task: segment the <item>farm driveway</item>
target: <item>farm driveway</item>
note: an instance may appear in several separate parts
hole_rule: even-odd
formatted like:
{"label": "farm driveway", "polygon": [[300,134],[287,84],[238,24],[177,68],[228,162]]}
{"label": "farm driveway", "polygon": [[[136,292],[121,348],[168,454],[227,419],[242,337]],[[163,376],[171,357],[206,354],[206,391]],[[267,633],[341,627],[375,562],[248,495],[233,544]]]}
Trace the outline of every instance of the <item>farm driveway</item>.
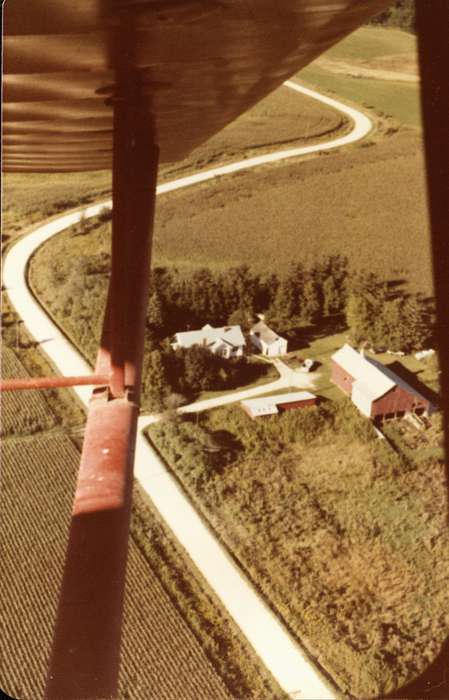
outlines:
{"label": "farm driveway", "polygon": [[279,379],[272,382],[245,390],[231,392],[213,398],[195,402],[179,409],[179,413],[188,413],[206,410],[220,406],[251,398],[276,391],[281,391],[293,387],[301,389],[313,390],[315,383],[314,377],[305,373],[302,373],[288,367],[285,363],[278,359],[272,361],[280,375]]}

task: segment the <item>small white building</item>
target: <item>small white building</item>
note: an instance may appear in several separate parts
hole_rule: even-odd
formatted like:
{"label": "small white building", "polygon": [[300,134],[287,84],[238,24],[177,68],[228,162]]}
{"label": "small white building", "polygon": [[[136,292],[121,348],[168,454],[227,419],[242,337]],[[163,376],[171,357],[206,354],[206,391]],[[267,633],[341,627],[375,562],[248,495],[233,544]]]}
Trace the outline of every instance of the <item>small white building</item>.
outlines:
{"label": "small white building", "polygon": [[245,412],[253,419],[262,416],[275,415],[288,410],[304,408],[310,406],[315,406],[318,401],[318,397],[310,392],[304,391],[299,392],[292,392],[256,398],[241,401],[241,405]]}
{"label": "small white building", "polygon": [[240,326],[228,326],[215,328],[207,323],[202,329],[198,330],[176,333],[173,341],[171,345],[173,349],[184,348],[189,348],[193,346],[198,345],[205,347],[214,354],[227,358],[242,356],[246,345]]}
{"label": "small white building", "polygon": [[283,355],[287,353],[287,348],[288,340],[276,334],[272,329],[267,326],[263,320],[261,320],[251,328],[249,334],[250,341],[263,355],[272,357],[273,356]]}

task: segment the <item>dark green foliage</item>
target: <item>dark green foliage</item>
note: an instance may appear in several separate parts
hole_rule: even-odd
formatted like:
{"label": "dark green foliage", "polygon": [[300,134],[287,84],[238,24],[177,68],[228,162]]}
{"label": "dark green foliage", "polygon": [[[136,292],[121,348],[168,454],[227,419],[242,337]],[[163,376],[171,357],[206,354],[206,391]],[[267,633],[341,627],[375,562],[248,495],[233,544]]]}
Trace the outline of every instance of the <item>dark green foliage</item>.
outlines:
{"label": "dark green foliage", "polygon": [[207,348],[199,346],[194,346],[185,350],[181,349],[176,352],[183,365],[179,378],[180,385],[187,391],[198,391],[209,390],[219,386],[219,382],[221,365],[220,358],[212,354]]}
{"label": "dark green foliage", "polygon": [[228,317],[228,325],[240,325],[243,332],[247,332],[250,328],[256,321],[255,317],[251,310],[238,308]]}
{"label": "dark green foliage", "polygon": [[198,482],[203,481],[207,476],[211,467],[209,459],[210,455],[203,448],[204,430],[194,424],[181,421],[165,421],[157,424],[153,427],[151,433],[152,439],[157,447],[168,459],[172,465],[182,464],[183,469],[193,479]]}
{"label": "dark green foliage", "polygon": [[432,340],[433,312],[431,303],[425,300],[419,295],[412,295],[405,292],[400,286],[390,285],[372,273],[359,273],[350,278],[347,285],[346,322],[355,343],[366,341],[373,347],[406,352],[421,349]]}
{"label": "dark green foliage", "polygon": [[[167,425],[151,427],[151,436],[198,507],[292,631],[318,657],[340,687],[343,696],[360,698],[383,697],[421,673],[437,654],[448,633],[447,586],[442,585],[449,563],[449,542],[447,532],[447,492],[442,465],[432,462],[409,470],[387,443],[376,440],[361,427],[370,423],[357,414],[347,400],[334,407],[324,403],[321,407],[288,412],[276,419],[250,420],[237,406],[217,409],[199,417],[199,427],[187,420],[173,430]],[[197,449],[205,435],[222,431],[240,441],[232,459],[213,466],[209,453]],[[442,576],[434,576],[436,566]]]}
{"label": "dark green foliage", "polygon": [[275,293],[266,314],[268,322],[276,326],[278,332],[285,332],[296,327],[314,324],[331,315],[343,313],[346,292],[345,283],[347,276],[347,259],[341,256],[336,255],[323,258],[320,262],[307,269],[300,263],[292,263],[287,274],[274,285]]}
{"label": "dark green foliage", "polygon": [[145,354],[144,358],[142,396],[145,409],[150,410],[160,411],[164,409],[168,391],[166,372],[162,353],[158,350],[154,350]]}
{"label": "dark green foliage", "polygon": [[383,11],[371,20],[372,24],[388,26],[393,26],[401,28],[407,31],[416,32],[415,0],[395,0],[389,8]]}
{"label": "dark green foliage", "polygon": [[166,370],[166,381],[172,391],[181,393],[191,398],[202,391],[230,389],[253,382],[268,371],[268,366],[249,362],[245,357],[226,359],[213,354],[207,348],[200,346],[195,346],[185,349],[170,350],[164,353],[164,362]]}
{"label": "dark green foliage", "polygon": [[[377,469],[383,473],[392,477],[397,476],[411,468],[410,462],[406,458],[403,453],[398,451],[387,439],[383,440],[380,440],[375,444],[373,454],[373,459]],[[383,431],[388,433],[388,429]]]}
{"label": "dark green foliage", "polygon": [[251,457],[270,455],[280,455],[291,444],[309,445],[319,438],[333,434],[346,435],[356,438],[365,443],[375,439],[376,435],[370,422],[359,413],[348,399],[334,403],[327,402],[318,406],[289,411],[276,415],[253,420],[242,410],[236,406],[224,407],[209,413],[208,426],[215,429],[223,428],[233,435],[240,444],[246,456]]}
{"label": "dark green foliage", "polygon": [[166,409],[171,410],[194,399],[201,391],[232,389],[253,382],[269,371],[269,365],[259,363],[249,362],[245,357],[225,359],[211,353],[207,348],[196,346],[186,349],[182,348],[175,350],[165,344],[161,348],[147,351],[144,358],[143,383],[142,393],[144,410],[160,411]]}
{"label": "dark green foliage", "polygon": [[337,255],[325,257],[318,263],[314,267],[311,274],[318,287],[321,297],[322,314],[324,318],[335,314],[341,314],[344,310],[346,299],[346,282],[348,274],[348,260],[345,256]]}
{"label": "dark green foliage", "polygon": [[165,317],[163,303],[156,289],[151,295],[148,302],[146,321],[146,346],[151,347],[156,345],[161,342],[165,335],[164,326]]}
{"label": "dark green foliage", "polygon": [[308,325],[312,325],[319,321],[322,314],[322,307],[320,301],[320,289],[318,281],[311,277],[305,281],[302,292],[300,315],[301,322]]}
{"label": "dark green foliage", "polygon": [[343,435],[357,439],[362,443],[370,442],[376,438],[376,434],[372,425],[371,421],[367,419],[363,416],[349,399],[345,399],[337,404],[326,404],[326,409],[333,418],[333,427],[336,432]]}

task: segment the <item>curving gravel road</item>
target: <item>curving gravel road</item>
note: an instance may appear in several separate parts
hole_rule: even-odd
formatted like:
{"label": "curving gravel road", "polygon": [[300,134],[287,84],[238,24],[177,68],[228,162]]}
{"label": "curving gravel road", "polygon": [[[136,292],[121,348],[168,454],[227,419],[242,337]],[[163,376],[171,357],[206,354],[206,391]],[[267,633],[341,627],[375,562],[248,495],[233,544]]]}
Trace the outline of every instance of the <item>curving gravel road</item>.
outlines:
{"label": "curving gravel road", "polygon": [[[325,700],[336,698],[335,692],[279,620],[271,611],[199,516],[142,433],[152,421],[150,417],[140,417],[136,449],[135,475],[167,523],[263,661],[283,689],[292,699]],[[97,205],[75,211],[40,226],[13,245],[4,257],[4,283],[11,301],[32,335],[41,345],[54,365],[57,372],[67,375],[83,375],[92,371],[84,359],[46,314],[27,286],[27,266],[30,256],[45,241],[79,220],[96,215],[106,206],[111,206],[111,201],[106,201]],[[156,193],[161,194],[262,165],[342,147],[364,138],[373,128],[369,118],[357,110],[291,81],[284,84],[296,92],[313,98],[340,111],[352,119],[354,126],[349,134],[319,144],[278,151],[207,170],[160,185]],[[92,391],[87,387],[78,387],[74,390],[86,406]]]}

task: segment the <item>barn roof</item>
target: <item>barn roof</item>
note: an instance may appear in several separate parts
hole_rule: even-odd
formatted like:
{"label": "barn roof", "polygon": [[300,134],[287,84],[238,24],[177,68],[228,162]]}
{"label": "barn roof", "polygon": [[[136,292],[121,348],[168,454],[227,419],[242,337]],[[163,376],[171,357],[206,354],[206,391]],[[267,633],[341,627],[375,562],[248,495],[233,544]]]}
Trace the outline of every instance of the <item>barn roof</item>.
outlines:
{"label": "barn roof", "polygon": [[373,401],[381,397],[395,386],[399,386],[405,390],[409,394],[416,396],[425,401],[429,400],[390,369],[371,357],[366,357],[347,344],[345,344],[342,348],[332,355],[332,359],[338,364],[354,378],[357,390],[370,400]]}
{"label": "barn roof", "polygon": [[353,377],[360,390],[372,400],[379,398],[394,387],[396,383],[392,378],[383,372],[366,358],[349,345],[345,344],[342,348],[332,355],[332,359],[341,367]]}
{"label": "barn roof", "polygon": [[390,369],[372,358],[367,358],[367,360],[386,376],[390,378],[395,384],[399,386],[403,389],[408,393],[413,395],[425,401],[429,401],[429,399],[427,398],[398,375]]}

